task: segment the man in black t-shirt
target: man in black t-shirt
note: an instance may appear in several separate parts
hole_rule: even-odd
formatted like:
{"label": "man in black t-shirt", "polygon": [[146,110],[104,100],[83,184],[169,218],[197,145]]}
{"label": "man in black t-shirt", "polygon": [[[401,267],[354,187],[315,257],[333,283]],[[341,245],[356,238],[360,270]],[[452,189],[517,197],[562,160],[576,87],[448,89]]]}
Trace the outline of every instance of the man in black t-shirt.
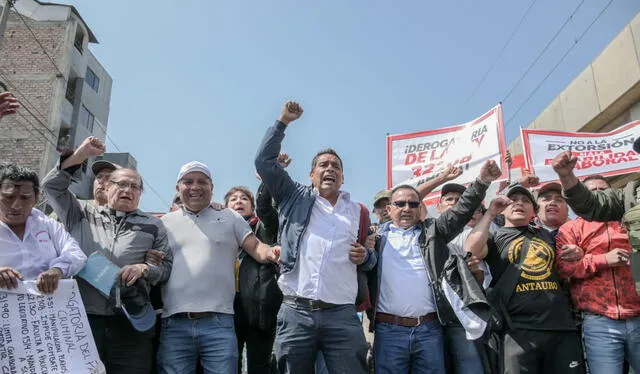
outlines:
{"label": "man in black t-shirt", "polygon": [[[538,209],[535,200],[527,189],[521,185],[513,185],[507,192],[508,201],[504,210],[505,226],[497,230],[493,235],[489,235],[489,227],[491,222],[499,212],[491,208],[471,232],[465,244],[465,249],[488,263],[493,277],[492,285],[495,285],[508,268],[519,264],[521,256],[525,255],[516,285],[508,298],[503,299],[510,322],[509,326],[503,337],[503,364],[505,373],[543,373],[547,374],[584,373],[584,366],[576,325],[572,317],[570,303],[562,289],[554,267],[555,251],[555,243],[549,232],[539,227],[528,225]],[[523,249],[526,236],[530,242],[528,250]]]}

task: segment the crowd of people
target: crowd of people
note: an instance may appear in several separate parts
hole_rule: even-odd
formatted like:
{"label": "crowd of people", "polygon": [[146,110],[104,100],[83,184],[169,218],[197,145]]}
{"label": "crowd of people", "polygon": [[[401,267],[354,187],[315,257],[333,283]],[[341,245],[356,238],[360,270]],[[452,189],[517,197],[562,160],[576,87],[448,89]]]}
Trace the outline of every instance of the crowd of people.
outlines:
{"label": "crowd of people", "polygon": [[[581,181],[572,173],[577,159],[570,151],[559,154],[551,163],[561,182],[539,186],[535,175],[527,175],[507,186],[501,194],[485,203],[487,188],[503,174],[495,161],[486,161],[475,181],[467,186],[452,183],[463,171],[452,166],[417,187],[402,184],[375,194],[372,207],[378,222],[370,223],[368,207],[353,200],[344,189],[343,161],[334,149],[320,150],[310,163],[310,184],[294,181],[286,170],[292,159],[281,151],[285,133],[304,112],[299,103],[287,102],[275,124],[267,129],[255,156],[255,169],[261,184],[255,195],[245,186],[232,187],[224,196],[224,203],[213,203],[214,175],[207,165],[193,160],[177,170],[175,203],[161,219],[138,209],[144,182],[138,171],[101,160],[93,163],[93,200],[79,200],[70,190],[73,176],[88,159],[105,153],[105,144],[94,136],[86,139],[74,150],[62,153],[59,162],[40,182],[36,172],[14,164],[0,166],[0,288],[15,288],[20,280],[35,280],[40,293],[54,293],[61,278],[73,278],[96,251],[121,268],[114,286],[119,296],[153,304],[158,311],[156,328],[132,322],[110,295],[106,295],[80,276],[76,278],[98,353],[108,373],[241,373],[244,356],[249,374],[273,373],[413,373],[577,373],[616,374],[630,369],[640,374],[640,299],[630,264],[640,247],[640,210],[637,180],[623,190],[612,189],[605,178],[595,175]],[[422,200],[441,185],[436,217],[429,217]],[[20,109],[10,93],[0,94],[0,118]],[[55,214],[49,217],[34,207],[42,193]],[[569,207],[579,218],[569,220]],[[640,139],[633,148],[640,153]]]}

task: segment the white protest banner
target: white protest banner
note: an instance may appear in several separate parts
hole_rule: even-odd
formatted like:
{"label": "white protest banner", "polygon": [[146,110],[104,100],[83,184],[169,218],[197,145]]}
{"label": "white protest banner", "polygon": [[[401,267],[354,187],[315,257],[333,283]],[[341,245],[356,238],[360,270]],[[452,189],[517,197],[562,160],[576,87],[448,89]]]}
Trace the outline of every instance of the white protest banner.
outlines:
{"label": "white protest banner", "polygon": [[574,172],[576,176],[581,177],[597,174],[604,176],[615,176],[640,171],[640,156],[633,149],[633,142],[640,134],[640,121],[634,121],[607,133],[591,133],[522,129],[522,136],[527,167],[530,171],[538,176],[541,182],[557,181],[558,177],[551,165],[552,161],[556,155],[564,151],[570,150],[578,159]]}
{"label": "white protest banner", "polygon": [[56,292],[50,295],[40,295],[35,286],[35,281],[20,282],[19,288],[11,290],[0,289],[0,369],[2,374],[14,374],[33,373],[37,374],[54,373],[85,374],[103,374],[107,371],[99,358],[85,311],[75,280],[60,280]]}
{"label": "white protest banner", "polygon": [[[387,180],[388,188],[402,184],[418,186],[434,177],[450,164],[460,166],[463,170],[463,175],[450,182],[464,184],[472,182],[478,175],[483,164],[488,160],[493,160],[500,165],[504,173],[502,178],[506,178],[506,166],[504,162],[505,147],[501,105],[498,105],[485,114],[470,122],[455,126],[413,133],[387,136]],[[437,195],[437,191],[431,195]]]}

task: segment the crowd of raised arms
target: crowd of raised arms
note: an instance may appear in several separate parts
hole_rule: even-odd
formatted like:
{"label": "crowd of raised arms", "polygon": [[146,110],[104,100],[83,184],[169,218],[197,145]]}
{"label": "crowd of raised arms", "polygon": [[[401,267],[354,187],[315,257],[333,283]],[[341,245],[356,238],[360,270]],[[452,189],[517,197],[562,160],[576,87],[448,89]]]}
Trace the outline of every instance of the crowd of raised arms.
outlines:
{"label": "crowd of raised arms", "polygon": [[[55,167],[40,181],[36,172],[17,164],[0,165],[0,289],[13,289],[23,280],[33,280],[42,294],[55,293],[61,278],[73,278],[96,251],[121,268],[114,286],[120,302],[135,316],[150,302],[155,309],[150,322],[123,314],[122,307],[81,277],[75,276],[99,356],[108,373],[242,373],[245,366],[249,374],[373,373],[402,374],[443,373],[467,374],[500,373],[640,373],[640,300],[629,263],[640,248],[640,212],[637,188],[613,189],[604,178],[595,174],[581,181],[573,173],[576,159],[570,151],[559,153],[551,164],[560,182],[539,186],[536,175],[527,175],[507,185],[493,200],[484,200],[488,186],[503,175],[495,161],[486,161],[475,181],[466,186],[450,182],[463,172],[452,166],[419,186],[399,185],[374,195],[372,209],[379,222],[372,223],[367,205],[356,202],[343,188],[343,162],[334,149],[320,150],[311,161],[308,181],[294,181],[286,170],[292,159],[281,150],[286,131],[305,131],[293,124],[304,112],[297,102],[287,102],[256,148],[255,165],[247,165],[247,173],[255,170],[261,182],[256,194],[244,186],[231,187],[220,204],[212,201],[213,174],[206,164],[193,160],[177,170],[174,204],[160,219],[138,209],[144,181],[137,171],[101,159],[92,163],[93,200],[80,200],[69,190],[73,177],[83,164],[106,152],[102,140],[89,136],[74,150],[62,153]],[[0,94],[0,118],[21,110],[12,93]],[[421,200],[441,186],[436,217],[430,216]],[[42,196],[53,211],[49,216],[34,208]],[[640,141],[635,141],[634,150],[640,153]],[[578,217],[569,220],[569,207]]]}

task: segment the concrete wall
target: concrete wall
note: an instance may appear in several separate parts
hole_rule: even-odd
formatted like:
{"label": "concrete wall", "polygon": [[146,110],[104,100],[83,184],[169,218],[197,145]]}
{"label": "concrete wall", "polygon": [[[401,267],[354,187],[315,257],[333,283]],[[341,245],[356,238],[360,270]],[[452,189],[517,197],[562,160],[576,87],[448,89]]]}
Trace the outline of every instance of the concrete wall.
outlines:
{"label": "concrete wall", "polygon": [[[640,12],[613,40],[590,65],[585,68],[550,104],[528,127],[535,129],[549,129],[570,131],[599,132],[609,131],[631,121],[640,119]],[[520,136],[510,144],[509,148],[514,155],[523,151]]]}

